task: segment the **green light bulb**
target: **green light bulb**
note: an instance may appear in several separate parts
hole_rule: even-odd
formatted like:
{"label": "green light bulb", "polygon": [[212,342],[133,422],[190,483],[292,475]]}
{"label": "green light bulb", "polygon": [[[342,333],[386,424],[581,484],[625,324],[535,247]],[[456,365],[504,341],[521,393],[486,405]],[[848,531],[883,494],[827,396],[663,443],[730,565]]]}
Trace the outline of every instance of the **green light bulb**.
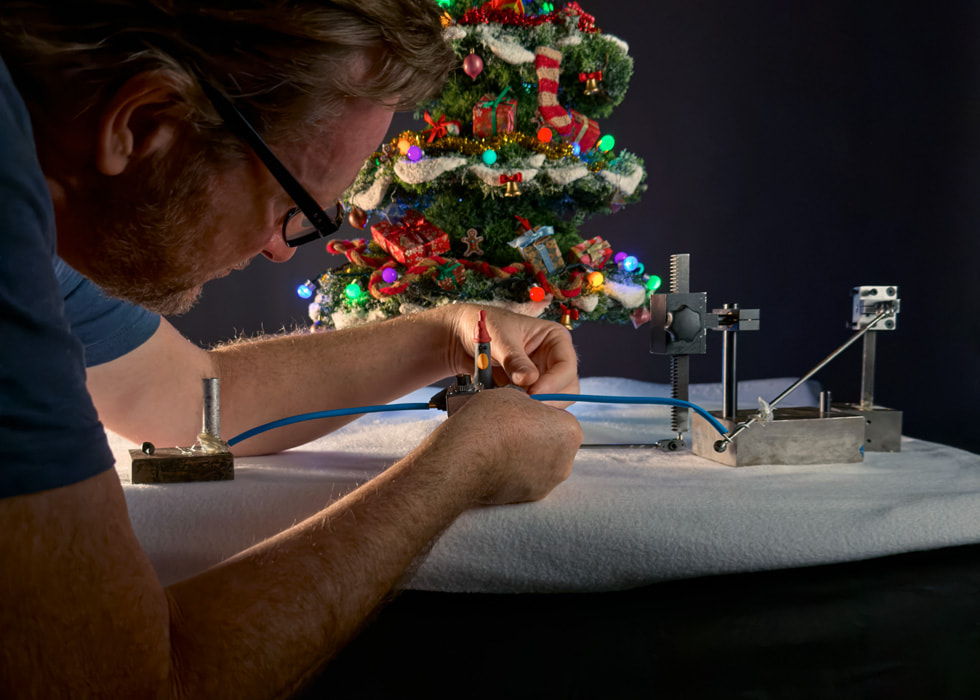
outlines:
{"label": "green light bulb", "polygon": [[654,292],[659,289],[662,284],[662,280],[659,276],[655,275],[650,275],[646,283],[646,287],[650,292]]}
{"label": "green light bulb", "polygon": [[607,134],[601,137],[598,143],[598,147],[601,151],[606,152],[610,150],[614,147],[615,143],[614,137],[610,134]]}
{"label": "green light bulb", "polygon": [[350,282],[345,289],[345,294],[348,299],[352,301],[356,301],[363,295],[363,291],[360,286],[357,282]]}

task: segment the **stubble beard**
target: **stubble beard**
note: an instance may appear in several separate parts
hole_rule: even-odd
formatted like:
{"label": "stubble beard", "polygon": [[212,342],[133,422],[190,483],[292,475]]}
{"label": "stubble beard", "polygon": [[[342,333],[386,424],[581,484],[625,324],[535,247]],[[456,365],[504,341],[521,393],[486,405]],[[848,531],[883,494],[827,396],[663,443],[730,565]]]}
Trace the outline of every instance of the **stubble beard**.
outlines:
{"label": "stubble beard", "polygon": [[96,224],[87,234],[87,247],[81,272],[97,284],[108,294],[165,315],[177,315],[187,312],[198,300],[204,283],[222,272],[213,270],[209,243],[214,235],[215,216],[212,210],[209,186],[214,168],[202,153],[179,159],[171,157],[141,160],[124,177],[103,177],[85,197],[86,218]]}

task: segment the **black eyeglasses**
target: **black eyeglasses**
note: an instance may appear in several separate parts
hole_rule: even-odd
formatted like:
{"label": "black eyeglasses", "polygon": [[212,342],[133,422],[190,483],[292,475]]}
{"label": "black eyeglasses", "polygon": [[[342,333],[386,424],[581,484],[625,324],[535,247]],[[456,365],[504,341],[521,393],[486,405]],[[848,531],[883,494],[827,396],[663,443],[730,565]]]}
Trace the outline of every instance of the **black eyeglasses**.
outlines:
{"label": "black eyeglasses", "polygon": [[338,231],[342,223],[344,212],[342,202],[337,202],[335,214],[332,218],[300,184],[273,153],[255,129],[232,103],[211,84],[199,77],[199,81],[205,93],[229,128],[248,144],[297,206],[288,212],[283,223],[282,234],[285,244],[290,247],[297,247],[305,243],[332,235]]}

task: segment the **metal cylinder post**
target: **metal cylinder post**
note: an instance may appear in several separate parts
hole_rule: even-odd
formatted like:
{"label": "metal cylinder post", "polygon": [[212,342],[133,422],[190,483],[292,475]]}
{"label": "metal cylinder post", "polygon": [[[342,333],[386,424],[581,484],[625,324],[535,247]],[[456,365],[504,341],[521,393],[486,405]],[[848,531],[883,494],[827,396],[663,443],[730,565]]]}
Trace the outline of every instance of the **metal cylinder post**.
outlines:
{"label": "metal cylinder post", "polygon": [[828,390],[820,391],[819,398],[819,411],[821,417],[826,417],[830,414],[832,406],[832,393]]}
{"label": "metal cylinder post", "polygon": [[203,403],[204,407],[203,418],[203,432],[217,439],[220,439],[220,413],[219,378],[202,378],[203,390]]}
{"label": "metal cylinder post", "polygon": [[[728,419],[735,420],[737,413],[737,376],[736,372],[737,356],[737,332],[732,329],[726,329],[722,334],[723,356],[722,376],[723,396],[723,408],[722,417]],[[738,304],[724,304],[723,309],[727,311],[737,310]]]}
{"label": "metal cylinder post", "polygon": [[864,342],[862,360],[861,389],[861,398],[860,405],[863,410],[870,410],[874,404],[874,382],[876,355],[876,347],[877,331],[871,331],[864,336]]}

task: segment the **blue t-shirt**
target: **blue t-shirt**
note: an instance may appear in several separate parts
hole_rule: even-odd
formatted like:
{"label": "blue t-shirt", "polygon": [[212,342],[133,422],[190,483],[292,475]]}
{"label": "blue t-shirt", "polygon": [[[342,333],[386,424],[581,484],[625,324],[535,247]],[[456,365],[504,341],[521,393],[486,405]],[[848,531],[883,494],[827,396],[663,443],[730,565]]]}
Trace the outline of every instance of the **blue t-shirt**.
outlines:
{"label": "blue t-shirt", "polygon": [[37,158],[28,112],[10,77],[5,64],[0,59],[0,497],[31,493],[75,483],[113,467],[113,457],[85,384],[85,367],[117,358],[144,342],[157,328],[160,317],[109,297],[55,257],[55,220],[50,195]]}
{"label": "blue t-shirt", "polygon": [[160,317],[142,308],[108,296],[96,285],[89,281],[59,258],[54,257],[54,268],[65,307],[65,316],[69,320],[71,331],[83,344],[85,365],[91,367],[113,360],[136,348],[148,339],[159,326]]}

